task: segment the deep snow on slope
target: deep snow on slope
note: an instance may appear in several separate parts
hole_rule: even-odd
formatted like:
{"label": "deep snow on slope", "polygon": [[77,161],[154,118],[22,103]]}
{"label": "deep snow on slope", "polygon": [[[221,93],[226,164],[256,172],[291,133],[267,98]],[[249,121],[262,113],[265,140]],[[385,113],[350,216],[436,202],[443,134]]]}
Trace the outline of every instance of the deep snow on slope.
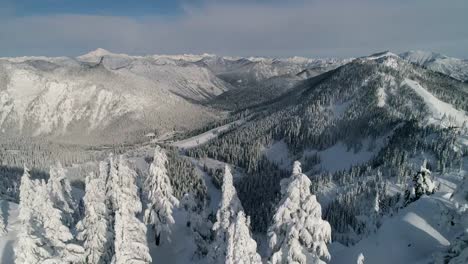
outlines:
{"label": "deep snow on slope", "polygon": [[269,160],[278,166],[287,169],[291,167],[293,160],[292,162],[292,157],[290,157],[290,155],[287,144],[282,140],[275,142],[271,145],[263,149],[262,151],[267,158]]}
{"label": "deep snow on slope", "polygon": [[[429,109],[432,116],[429,117],[429,121],[434,123],[435,122],[446,126],[453,125],[461,127],[464,123],[464,122],[468,122],[468,118],[466,114],[463,110],[459,110],[453,107],[452,105],[442,101],[437,98],[429,92],[417,82],[412,80],[406,79],[403,84],[406,84],[414,90],[424,101]],[[442,124],[443,121],[446,124]],[[445,115],[445,120],[443,119]]]}
{"label": "deep snow on slope", "polygon": [[87,54],[77,57],[79,61],[103,65],[108,70],[131,77],[136,76],[143,77],[154,82],[154,86],[162,90],[171,92],[193,100],[203,101],[212,97],[220,94],[229,89],[229,85],[218,78],[207,68],[193,62],[197,59],[201,59],[203,56],[188,55],[172,56],[157,55],[149,56],[132,56],[125,54],[115,54],[102,49],[98,49]]}
{"label": "deep snow on slope", "polygon": [[4,200],[0,200],[0,211],[6,223],[7,233],[0,236],[0,263],[5,264],[14,264],[14,244],[17,238],[17,233],[20,227],[20,223],[18,221],[18,215],[19,211],[18,208],[18,204],[10,202]]}
{"label": "deep snow on slope", "polygon": [[[375,234],[372,234],[355,245],[350,247],[345,247],[336,242],[330,246],[332,258],[330,264],[341,264],[350,263],[358,257],[359,253],[363,253],[367,263],[391,264],[396,263],[408,264],[413,263],[432,263],[434,257],[441,252],[445,251],[454,237],[463,230],[463,226],[459,224],[450,224],[456,217],[455,210],[457,209],[458,201],[452,199],[451,195],[459,185],[464,174],[466,178],[466,171],[465,171],[444,179],[438,182],[442,187],[436,194],[429,196],[424,196],[420,199],[410,204],[394,215],[385,217],[382,225]],[[448,180],[451,184],[442,184]]]}
{"label": "deep snow on slope", "polygon": [[[101,140],[105,142],[113,137],[124,139],[126,134],[138,130],[156,130],[160,132],[169,129],[185,129],[201,126],[205,123],[216,119],[216,114],[210,109],[184,99],[183,92],[179,95],[165,86],[158,83],[144,76],[131,73],[122,73],[107,69],[102,66],[93,66],[77,63],[73,65],[44,61],[31,65],[29,61],[18,63],[7,60],[0,60],[0,126],[2,133],[40,136],[48,135],[57,136],[67,136],[86,140],[97,134],[108,134]],[[207,95],[205,90],[192,88],[193,93]],[[188,87],[184,82],[179,79],[180,87]],[[218,87],[218,83],[211,86]],[[178,89],[175,85],[171,89]]]}
{"label": "deep snow on slope", "polygon": [[320,164],[316,166],[319,167],[321,171],[327,171],[332,173],[341,170],[346,170],[350,168],[355,165],[363,164],[371,160],[378,152],[384,145],[383,140],[384,137],[377,139],[368,139],[363,140],[362,147],[358,150],[348,148],[344,143],[340,142],[324,150],[318,152],[313,150],[306,151],[304,155],[318,154],[320,158]]}
{"label": "deep snow on slope", "polygon": [[387,220],[378,231],[377,233],[363,240],[354,246],[349,248],[340,248],[338,245],[332,246],[332,259],[331,263],[350,263],[350,260],[356,259],[359,253],[363,253],[367,263],[379,263],[384,264],[389,263],[425,263],[429,262],[434,252],[443,250],[445,247],[449,246],[450,232],[446,232],[448,228],[441,218],[442,213],[439,202],[435,198],[424,197],[418,201],[403,210],[393,218]]}
{"label": "deep snow on slope", "polygon": [[[172,228],[171,242],[164,242],[161,246],[156,248],[154,245],[150,245],[150,253],[153,259],[161,263],[169,263],[180,264],[193,263],[192,257],[196,249],[196,246],[194,242],[189,228],[186,227],[187,215],[182,209],[175,209],[174,214],[175,224]],[[7,223],[7,233],[0,236],[0,263],[5,264],[14,264],[14,245],[17,240],[17,233],[21,227],[18,221],[18,204],[13,203],[2,200],[0,200],[1,212]]]}
{"label": "deep snow on slope", "polygon": [[212,129],[208,131],[198,135],[172,143],[172,145],[183,149],[188,149],[196,147],[206,143],[211,140],[215,138],[220,134],[238,126],[240,126],[243,122],[244,124],[244,119],[241,119]]}
{"label": "deep snow on slope", "polygon": [[[176,209],[173,213],[175,224],[171,228],[171,241],[163,241],[161,245],[157,247],[152,243],[149,245],[150,253],[154,263],[165,263],[180,264],[195,263],[193,256],[196,250],[196,245],[190,230],[186,225],[187,217],[186,213],[181,209]],[[147,240],[152,241],[152,238]]]}

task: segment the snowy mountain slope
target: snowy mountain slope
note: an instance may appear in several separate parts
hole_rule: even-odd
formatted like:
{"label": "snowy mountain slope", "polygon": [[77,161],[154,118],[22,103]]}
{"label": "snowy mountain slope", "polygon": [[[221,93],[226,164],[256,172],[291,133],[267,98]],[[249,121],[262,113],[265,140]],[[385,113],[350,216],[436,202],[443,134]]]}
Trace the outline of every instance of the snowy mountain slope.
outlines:
{"label": "snowy mountain slope", "polygon": [[[322,73],[344,64],[350,61],[350,59],[343,60],[333,59],[314,59],[298,57],[286,58],[282,59],[278,58],[262,58],[258,57],[242,58],[214,57],[207,57],[202,59],[199,63],[208,67],[219,77],[237,87],[250,87],[258,84],[273,77],[279,77],[284,76],[288,78],[300,73],[299,77],[310,77],[310,75]],[[311,68],[310,73],[305,74],[304,71]]]}
{"label": "snowy mountain slope", "polygon": [[228,84],[217,78],[208,68],[192,63],[194,59],[198,59],[202,57],[184,56],[147,56],[143,57],[139,56],[131,56],[124,54],[114,54],[101,48],[87,54],[77,57],[78,60],[93,63],[100,63],[107,69],[114,72],[131,77],[133,75],[144,77],[154,82],[154,86],[162,90],[166,90],[187,98],[195,100],[202,101],[222,93],[230,88]]}
{"label": "snowy mountain slope", "polygon": [[1,211],[2,217],[6,224],[7,233],[0,235],[0,262],[7,264],[14,264],[14,245],[17,240],[17,233],[20,227],[20,224],[18,220],[18,212],[19,214],[18,204],[10,202],[4,200],[0,200]]}
{"label": "snowy mountain slope", "polygon": [[431,70],[445,74],[457,79],[464,81],[468,81],[468,61],[456,58],[449,57],[441,54],[416,50],[414,51],[410,51],[400,54],[401,57],[409,61],[425,67]]}
{"label": "snowy mountain slope", "polygon": [[359,253],[363,253],[368,263],[447,263],[451,260],[445,256],[454,243],[461,242],[456,239],[466,231],[467,226],[465,209],[468,204],[466,198],[459,195],[466,195],[466,181],[468,174],[468,166],[464,165],[460,170],[454,170],[444,174],[432,175],[438,187],[435,194],[423,197],[403,208],[393,215],[388,215],[382,218],[382,225],[377,231],[353,246],[345,247],[337,243],[332,244],[331,249],[333,257],[330,263],[348,263],[350,259],[356,259]]}
{"label": "snowy mountain slope", "polygon": [[[202,124],[215,118],[214,112],[202,106],[188,101],[148,78],[131,73],[125,74],[106,69],[102,64],[91,66],[77,62],[71,58],[66,60],[36,61],[12,62],[8,60],[0,60],[1,87],[0,92],[0,127],[2,132],[8,134],[38,135],[65,136],[86,141],[89,136],[100,136],[104,134],[116,136],[116,140],[121,140],[138,130],[164,130],[170,128],[184,129]],[[199,94],[206,95],[206,91],[191,90]],[[111,139],[106,135],[103,142],[107,142]],[[190,112],[190,119],[185,118]]]}
{"label": "snowy mountain slope", "polygon": [[340,249],[338,245],[335,245],[336,251],[332,250],[332,259],[330,263],[334,264],[339,263],[349,263],[351,259],[357,259],[358,253],[363,253],[367,263],[431,263],[433,257],[435,252],[440,252],[448,248],[450,241],[456,233],[460,231],[460,226],[455,227],[451,226],[447,214],[453,213],[454,205],[448,198],[439,192],[433,196],[425,197],[407,207],[391,218],[385,219],[383,224],[376,233],[363,240],[352,247]]}
{"label": "snowy mountain slope", "polygon": [[[132,56],[125,54],[115,54],[103,49],[98,49],[75,59],[63,57],[52,58],[38,57],[4,58],[0,59],[0,131],[6,134],[14,134],[19,133],[26,136],[49,136],[63,140],[78,142],[84,142],[99,138],[105,142],[116,142],[126,139],[134,140],[137,134],[155,130],[159,133],[168,132],[168,128],[180,130],[202,126],[207,122],[216,119],[219,111],[202,105],[209,101],[211,106],[231,110],[267,101],[281,95],[295,85],[302,77],[293,75],[308,67],[326,67],[337,66],[345,62],[340,60],[321,60],[301,58],[278,59],[218,57],[210,54],[196,55],[168,55]],[[240,85],[249,90],[236,90],[232,84]],[[241,85],[238,80],[246,80]]]}
{"label": "snowy mountain slope", "polygon": [[436,121],[443,122],[445,118],[447,123],[441,125],[451,126],[449,125],[461,127],[466,123],[468,123],[468,116],[466,112],[462,110],[455,109],[452,105],[444,102],[435,97],[418,83],[414,81],[406,79],[403,83],[410,86],[425,102],[431,113],[431,117],[435,120],[428,120],[432,122]]}
{"label": "snowy mountain slope", "polygon": [[[335,230],[332,234],[335,239],[347,244],[353,244],[366,236],[365,221],[359,220],[361,199],[367,201],[369,197],[354,196],[356,192],[382,182],[375,177],[380,173],[386,178],[401,182],[409,179],[414,172],[411,162],[420,163],[425,158],[431,157],[431,164],[441,170],[459,163],[460,152],[453,142],[460,142],[461,137],[455,131],[466,131],[466,127],[455,128],[450,125],[448,114],[443,118],[443,113],[455,114],[459,121],[465,120],[468,107],[468,86],[462,82],[409,63],[393,53],[386,52],[357,59],[338,68],[299,83],[282,96],[249,109],[253,117],[242,126],[189,151],[189,155],[196,157],[208,157],[243,167],[251,177],[247,177],[238,184],[241,200],[246,211],[251,216],[253,230],[264,233],[265,224],[271,217],[271,209],[263,201],[272,201],[278,189],[277,183],[289,166],[283,164],[284,160],[301,160],[304,169],[316,182],[319,195],[329,201],[325,210],[331,212],[325,214]],[[331,214],[335,210],[333,206],[348,208],[341,216],[355,219],[349,231],[349,225],[341,226],[343,220]],[[271,154],[270,149],[275,149],[279,141],[285,144],[279,151],[287,150],[289,154]],[[352,195],[355,204],[350,205],[347,195]],[[419,85],[417,89],[408,84],[408,80]],[[422,95],[420,87],[433,96]],[[371,179],[367,181],[358,181],[361,177]],[[263,191],[251,193],[252,188]],[[401,157],[405,157],[402,165]],[[435,123],[430,120],[440,120]],[[452,141],[452,136],[458,140]]]}
{"label": "snowy mountain slope", "polygon": [[250,85],[243,88],[232,89],[216,97],[209,101],[209,105],[218,108],[230,110],[239,110],[255,106],[272,100],[286,93],[304,79],[295,75],[283,75],[269,78],[254,85]]}

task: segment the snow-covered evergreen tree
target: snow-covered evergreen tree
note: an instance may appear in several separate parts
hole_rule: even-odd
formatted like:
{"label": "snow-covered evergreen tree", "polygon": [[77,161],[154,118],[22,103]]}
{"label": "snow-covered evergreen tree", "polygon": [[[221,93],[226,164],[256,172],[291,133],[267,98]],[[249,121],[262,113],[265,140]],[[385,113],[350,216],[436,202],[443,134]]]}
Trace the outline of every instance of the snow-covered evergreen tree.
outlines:
{"label": "snow-covered evergreen tree", "polygon": [[137,174],[129,165],[127,160],[121,155],[118,159],[118,168],[117,175],[113,175],[117,179],[112,179],[115,183],[113,191],[115,194],[118,209],[115,214],[115,254],[111,263],[118,264],[136,264],[151,263],[151,258],[148,247],[146,236],[146,225],[136,216],[142,212],[142,206],[136,182]]}
{"label": "snow-covered evergreen tree", "polygon": [[154,232],[156,245],[160,245],[161,236],[164,236],[164,239],[168,239],[171,232],[171,227],[175,222],[172,215],[174,207],[178,207],[179,201],[174,196],[172,187],[167,172],[166,167],[167,157],[165,152],[161,147],[157,146],[154,153],[154,159],[149,169],[149,173],[145,182],[146,193],[148,202],[144,217],[146,224],[150,225]]}
{"label": "snow-covered evergreen tree", "polygon": [[431,171],[427,167],[427,162],[428,161],[424,160],[423,164],[420,169],[420,170],[413,178],[412,184],[409,188],[405,193],[405,203],[407,204],[414,201],[418,200],[422,195],[430,195],[434,193],[436,189],[434,182],[431,179]]}
{"label": "snow-covered evergreen tree", "polygon": [[114,212],[119,209],[119,192],[120,188],[119,175],[119,157],[115,158],[113,154],[110,154],[106,162],[101,162],[99,166],[99,173],[106,175],[106,189],[107,205],[109,209]]}
{"label": "snow-covered evergreen tree", "polygon": [[357,264],[364,264],[365,262],[365,258],[363,254],[361,253],[360,253],[357,259]]}
{"label": "snow-covered evergreen tree", "polygon": [[40,224],[38,215],[35,211],[35,205],[37,188],[37,183],[30,178],[29,170],[24,166],[24,172],[21,178],[19,208],[19,214],[18,218],[21,224],[21,228],[19,230],[17,242],[14,249],[15,253],[15,263],[22,264],[36,263],[50,256],[50,255],[44,246],[45,242],[42,235],[40,234],[40,230],[37,229],[37,225]]}
{"label": "snow-covered evergreen tree", "polygon": [[321,205],[317,202],[315,195],[311,195],[310,188],[311,182],[307,176],[302,174],[300,162],[296,161],[293,167],[293,172],[292,176],[281,181],[281,190],[282,198],[273,219],[273,223],[268,230],[269,244],[271,255],[270,260],[272,264],[295,263],[324,263],[324,260],[329,260],[330,256],[326,244],[331,241],[331,228],[328,222],[322,219]]}
{"label": "snow-covered evergreen tree", "polygon": [[101,173],[96,177],[95,173],[90,173],[86,179],[86,193],[83,200],[85,211],[84,217],[78,224],[78,231],[79,229],[78,239],[83,241],[84,251],[84,259],[86,263],[93,264],[110,263],[113,256],[113,230],[110,213],[106,204],[106,198],[105,181],[107,174],[105,170],[105,162],[100,162],[100,169]]}
{"label": "snow-covered evergreen tree", "polygon": [[41,222],[42,226],[41,225],[43,235],[46,239],[51,257],[47,259],[53,263],[57,263],[53,261],[59,260],[66,263],[82,263],[83,248],[73,243],[74,238],[67,225],[62,222],[62,212],[55,207],[49,192],[49,186],[42,181],[38,186],[36,193],[39,203],[37,207],[40,211]]}
{"label": "snow-covered evergreen tree", "polygon": [[231,225],[236,219],[238,212],[243,211],[242,206],[233,184],[233,177],[229,168],[226,164],[223,178],[222,191],[222,196],[219,208],[216,215],[216,221],[213,226],[213,231],[215,232],[215,236],[213,244],[208,256],[213,263],[223,263],[226,259],[229,236],[228,231]]}
{"label": "snow-covered evergreen tree", "polygon": [[257,246],[256,241],[252,239],[251,234],[249,228],[250,224],[243,211],[239,211],[236,218],[235,222],[231,223],[228,232],[227,251],[226,258],[224,263],[229,264],[240,264],[244,263],[255,264],[261,264],[261,258],[257,251]]}
{"label": "snow-covered evergreen tree", "polygon": [[77,208],[76,204],[73,199],[71,193],[71,186],[69,180],[66,178],[65,171],[61,164],[58,162],[55,166],[51,166],[49,174],[50,175],[49,179],[47,183],[47,187],[52,201],[55,207],[56,208],[62,211],[62,220],[68,227],[72,227],[75,223],[74,214]]}
{"label": "snow-covered evergreen tree", "polygon": [[380,226],[380,199],[379,190],[377,190],[376,193],[373,203],[372,211],[370,213],[370,217],[371,223],[369,223],[373,226],[369,227],[369,228],[371,232],[376,232],[377,230]]}
{"label": "snow-covered evergreen tree", "polygon": [[23,226],[20,232],[17,244],[15,248],[16,258],[15,263],[82,263],[82,255],[83,251],[81,247],[72,243],[73,237],[68,227],[62,221],[62,212],[54,207],[47,185],[44,181],[31,181],[28,170],[25,167],[25,171],[21,181],[22,186],[20,188],[23,194],[20,194],[20,213],[19,218]]}

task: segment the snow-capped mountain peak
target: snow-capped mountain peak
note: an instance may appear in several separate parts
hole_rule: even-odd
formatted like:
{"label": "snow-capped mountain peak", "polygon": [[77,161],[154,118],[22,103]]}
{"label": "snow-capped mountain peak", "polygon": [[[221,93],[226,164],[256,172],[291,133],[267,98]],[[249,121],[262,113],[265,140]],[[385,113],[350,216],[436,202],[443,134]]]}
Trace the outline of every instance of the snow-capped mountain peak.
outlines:
{"label": "snow-capped mountain peak", "polygon": [[390,57],[399,58],[399,56],[394,53],[393,53],[389,51],[382,51],[384,52],[380,52],[372,54],[368,56],[362,57],[362,59],[375,60],[383,58]]}
{"label": "snow-capped mountain peak", "polygon": [[120,59],[124,59],[137,58],[139,58],[135,56],[131,56],[127,54],[119,53],[113,53],[107,50],[102,48],[97,49],[83,55],[76,57],[77,61],[96,63],[100,62],[102,58],[106,57],[107,58]]}

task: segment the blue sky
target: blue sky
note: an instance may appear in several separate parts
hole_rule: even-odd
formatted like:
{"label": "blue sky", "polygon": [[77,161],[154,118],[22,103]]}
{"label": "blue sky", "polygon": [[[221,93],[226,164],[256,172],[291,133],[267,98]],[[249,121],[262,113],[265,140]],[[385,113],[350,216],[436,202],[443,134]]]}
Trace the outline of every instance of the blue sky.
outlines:
{"label": "blue sky", "polygon": [[15,16],[48,15],[57,14],[78,14],[120,16],[132,16],[137,17],[143,15],[153,15],[157,14],[170,15],[174,15],[180,13],[181,9],[181,3],[177,1],[163,0],[125,0],[127,1],[119,0],[2,0],[0,6],[10,9]]}
{"label": "blue sky", "polygon": [[100,47],[115,52],[137,54],[215,53],[221,55],[262,56],[283,57],[287,56],[332,57],[360,56],[383,50],[398,52],[417,49],[433,51],[456,57],[468,58],[468,1],[464,0],[293,0],[286,1],[272,0],[187,0],[183,1],[155,0],[0,0],[0,56],[44,55],[49,56],[75,56]]}

